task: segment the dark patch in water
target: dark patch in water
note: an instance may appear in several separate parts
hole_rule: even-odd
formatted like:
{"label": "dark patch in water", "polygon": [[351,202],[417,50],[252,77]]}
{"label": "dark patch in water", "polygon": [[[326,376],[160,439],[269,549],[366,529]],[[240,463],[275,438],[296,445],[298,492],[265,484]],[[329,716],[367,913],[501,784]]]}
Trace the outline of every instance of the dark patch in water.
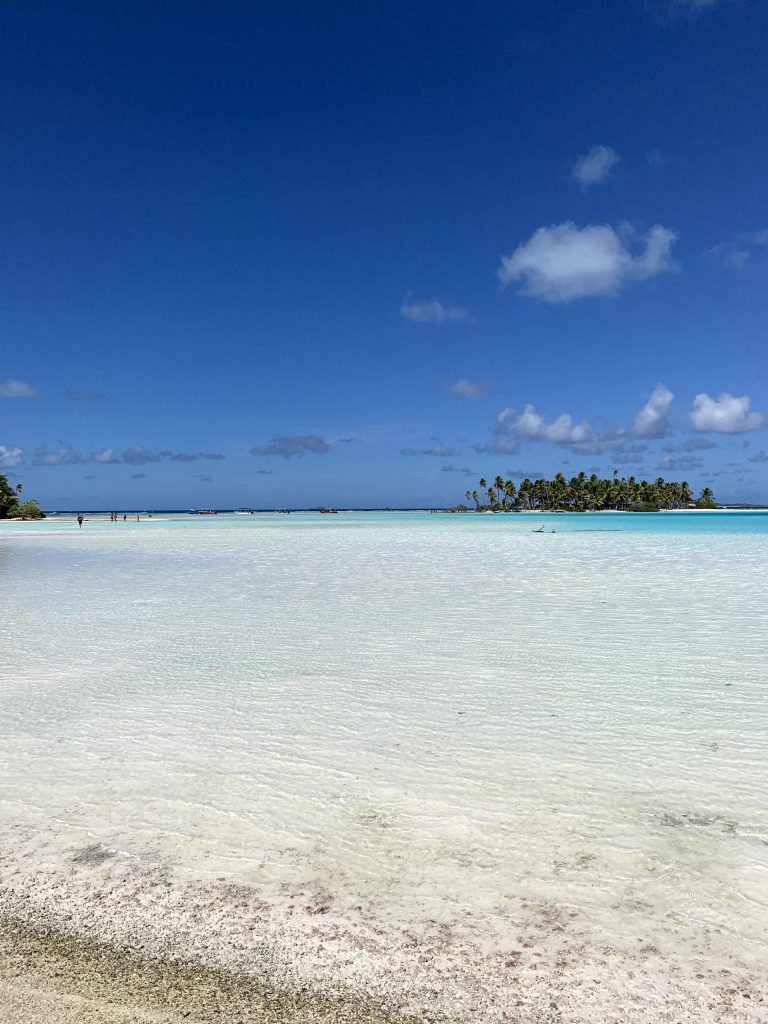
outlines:
{"label": "dark patch in water", "polygon": [[659,822],[662,826],[679,828],[689,824],[701,828],[713,827],[726,834],[733,835],[737,834],[737,822],[718,814],[714,815],[695,813],[684,813],[678,816],[665,812],[659,817]]}
{"label": "dark patch in water", "polygon": [[114,851],[108,849],[101,844],[92,844],[80,850],[72,859],[74,863],[89,866],[97,866],[116,855]]}

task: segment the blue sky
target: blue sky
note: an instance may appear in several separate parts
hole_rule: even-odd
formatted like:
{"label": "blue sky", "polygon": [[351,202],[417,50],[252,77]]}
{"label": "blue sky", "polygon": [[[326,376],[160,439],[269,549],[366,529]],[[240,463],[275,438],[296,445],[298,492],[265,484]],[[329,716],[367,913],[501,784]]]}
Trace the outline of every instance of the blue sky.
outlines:
{"label": "blue sky", "polygon": [[515,0],[468,3],[181,3],[7,0],[0,8],[2,266],[0,270],[0,468],[48,507],[437,506],[457,501],[479,476],[593,472],[686,479],[696,488],[709,484],[720,499],[768,500],[768,214],[765,201],[768,4],[758,0]]}

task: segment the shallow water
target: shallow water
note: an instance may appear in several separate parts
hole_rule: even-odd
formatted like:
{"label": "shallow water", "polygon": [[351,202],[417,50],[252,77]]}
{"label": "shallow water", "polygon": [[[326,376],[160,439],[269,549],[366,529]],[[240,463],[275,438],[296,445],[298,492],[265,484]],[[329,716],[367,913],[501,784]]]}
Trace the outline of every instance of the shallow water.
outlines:
{"label": "shallow water", "polygon": [[[4,847],[51,871],[71,872],[73,851],[96,850],[162,867],[181,882],[225,880],[252,886],[277,903],[307,885],[341,913],[363,901],[388,928],[418,931],[471,916],[474,948],[501,952],[519,939],[522,900],[578,920],[582,940],[630,952],[642,941],[664,955],[739,963],[760,973],[768,959],[768,762],[766,688],[768,593],[768,515],[431,516],[424,514],[186,518],[128,524],[10,524],[0,532],[0,573],[5,605],[0,693],[0,833]],[[556,534],[533,535],[542,521]]]}

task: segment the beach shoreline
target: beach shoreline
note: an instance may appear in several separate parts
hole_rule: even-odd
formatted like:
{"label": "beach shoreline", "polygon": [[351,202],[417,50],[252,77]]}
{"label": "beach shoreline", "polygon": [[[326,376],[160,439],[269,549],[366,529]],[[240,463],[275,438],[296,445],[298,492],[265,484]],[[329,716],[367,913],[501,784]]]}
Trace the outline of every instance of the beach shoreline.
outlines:
{"label": "beach shoreline", "polygon": [[4,887],[0,888],[0,1018],[6,1024],[254,1024],[537,1024],[603,1024],[611,1011],[625,1024],[759,1024],[768,998],[765,974],[758,963],[722,955],[716,935],[702,942],[694,961],[680,955],[675,942],[658,947],[629,923],[625,949],[605,943],[574,910],[553,903],[522,901],[511,909],[515,924],[503,948],[489,949],[487,923],[480,918],[468,926],[483,943],[471,943],[458,921],[434,921],[427,934],[390,927],[364,906],[359,917],[328,900],[328,894],[303,894],[307,902],[292,915],[257,889],[232,884],[184,884],[164,871],[133,863],[94,863],[85,871],[28,871],[7,854],[0,862]]}
{"label": "beach shoreline", "polygon": [[367,1024],[408,1024],[415,1019],[393,1014],[358,997],[325,997],[315,992],[287,993],[247,976],[212,969],[201,964],[181,964],[143,958],[134,951],[82,939],[51,929],[37,928],[0,915],[0,1018],[7,1024],[150,1024],[215,1024]]}

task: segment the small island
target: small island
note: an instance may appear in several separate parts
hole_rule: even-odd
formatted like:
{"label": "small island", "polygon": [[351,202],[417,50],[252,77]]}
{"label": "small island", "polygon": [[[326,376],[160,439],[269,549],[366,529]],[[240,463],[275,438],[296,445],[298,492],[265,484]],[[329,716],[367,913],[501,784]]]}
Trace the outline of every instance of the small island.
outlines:
{"label": "small island", "polygon": [[[611,511],[634,512],[652,512],[665,510],[714,509],[718,508],[711,488],[705,487],[695,501],[688,482],[668,481],[661,477],[654,481],[638,480],[633,476],[622,478],[615,470],[612,478],[601,478],[594,474],[588,477],[583,471],[569,480],[560,472],[550,480],[526,478],[517,486],[513,480],[497,476],[490,485],[483,477],[478,482],[478,489],[465,491],[465,497],[474,504],[474,512],[566,511],[575,512]],[[469,512],[471,507],[461,504],[447,510],[453,512]]]}
{"label": "small island", "polygon": [[0,473],[0,520],[7,519],[14,519],[29,520],[46,518],[44,514],[35,500],[20,501],[20,496],[22,489],[22,483],[12,487],[5,475]]}

